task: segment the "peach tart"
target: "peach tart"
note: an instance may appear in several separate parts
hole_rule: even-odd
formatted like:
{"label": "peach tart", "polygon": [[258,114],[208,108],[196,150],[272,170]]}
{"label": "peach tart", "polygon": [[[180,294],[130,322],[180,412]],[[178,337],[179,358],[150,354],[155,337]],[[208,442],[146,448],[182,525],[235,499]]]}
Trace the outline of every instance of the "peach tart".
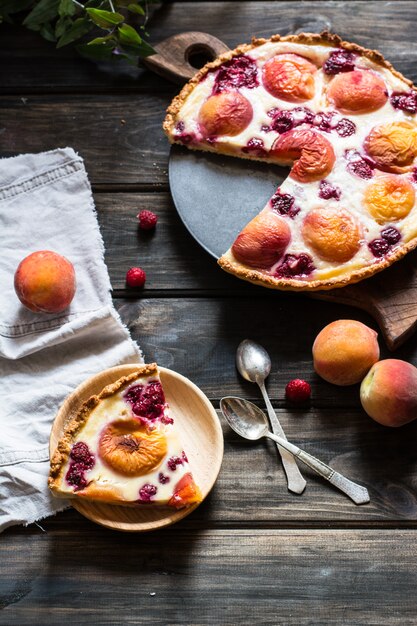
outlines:
{"label": "peach tart", "polygon": [[290,168],[288,176],[258,215],[246,225],[219,260],[223,269],[251,282],[278,289],[317,290],[338,287],[364,279],[387,267],[417,246],[417,210],[415,189],[417,184],[417,92],[412,84],[391,66],[381,54],[341,40],[338,36],[325,32],[255,40],[223,55],[200,70],[168,107],[164,129],[171,143],[181,144],[190,149],[273,163]]}
{"label": "peach tart", "polygon": [[49,486],[55,496],[69,498],[79,498],[130,506],[155,504],[182,508],[201,501],[201,493],[194,481],[186,455],[182,448],[173,417],[166,402],[156,364],[138,366],[137,371],[104,388],[99,394],[88,399],[67,425],[51,461]]}

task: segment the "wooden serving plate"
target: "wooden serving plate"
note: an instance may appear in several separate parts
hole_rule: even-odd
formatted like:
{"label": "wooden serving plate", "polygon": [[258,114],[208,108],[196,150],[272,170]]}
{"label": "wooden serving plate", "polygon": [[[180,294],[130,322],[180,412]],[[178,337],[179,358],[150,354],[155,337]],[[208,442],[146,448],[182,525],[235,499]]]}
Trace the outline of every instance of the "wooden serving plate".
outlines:
{"label": "wooden serving plate", "polygon": [[[180,432],[180,436],[189,460],[194,477],[202,492],[203,500],[208,495],[216,480],[221,466],[223,455],[223,436],[221,426],[212,404],[199,388],[187,378],[171,370],[159,367],[160,376],[164,391]],[[199,504],[178,510],[167,506],[139,505],[135,507],[125,507],[96,502],[73,499],[70,504],[84,516],[96,523],[116,530],[134,532],[144,532],[158,529],[173,524],[190,514]],[[66,399],[55,417],[50,436],[50,456],[52,457],[66,422],[70,420],[82,405],[89,397],[98,393],[107,385],[112,383],[124,376],[136,371],[137,366],[133,364],[117,366],[103,371],[87,380],[76,388]]]}
{"label": "wooden serving plate", "polygon": [[[226,221],[220,230],[221,214],[207,217],[207,207],[214,206],[216,189],[221,196],[220,204],[224,210],[225,194],[231,188],[234,204],[221,213],[232,216],[238,208],[250,206],[248,194],[256,192],[259,204],[251,217],[257,214],[263,205],[255,185],[257,177],[259,183],[262,177],[271,178],[272,169],[265,163],[263,171],[256,162],[247,162],[219,157],[216,165],[216,156],[204,154],[205,162],[185,150],[178,150],[178,146],[173,146],[170,159],[170,183],[175,205],[186,226],[196,240],[210,253],[218,258],[219,254],[215,247],[219,242],[219,234],[223,229],[226,233],[229,225]],[[375,318],[380,327],[388,348],[395,351],[417,328],[417,251],[409,254],[401,261],[369,279],[348,287],[312,293],[314,298],[350,305],[365,310]],[[154,46],[158,53],[142,61],[146,67],[172,81],[181,84],[190,79],[197,72],[190,62],[195,54],[205,55],[208,62],[228,50],[227,46],[218,39],[206,33],[186,32],[174,36]],[[204,213],[204,224],[195,221],[200,213]],[[231,237],[221,251],[226,251],[234,237]],[[192,194],[192,183],[198,191],[195,198]],[[199,162],[199,168],[192,164],[193,159]],[[240,180],[237,170],[240,166],[242,173]],[[275,183],[275,189],[281,180],[277,177]],[[209,236],[212,230],[214,247]],[[266,191],[265,202],[271,194]],[[235,235],[240,231],[235,225]]]}

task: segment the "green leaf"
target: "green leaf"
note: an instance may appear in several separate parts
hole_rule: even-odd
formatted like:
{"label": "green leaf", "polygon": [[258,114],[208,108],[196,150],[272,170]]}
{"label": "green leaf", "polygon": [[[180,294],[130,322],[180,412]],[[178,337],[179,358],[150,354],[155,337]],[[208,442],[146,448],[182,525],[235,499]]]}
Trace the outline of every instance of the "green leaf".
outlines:
{"label": "green leaf", "polygon": [[60,17],[71,16],[75,14],[76,10],[76,6],[73,1],[74,0],[60,0],[59,9],[58,8]]}
{"label": "green leaf", "polygon": [[61,37],[72,24],[73,22],[70,17],[62,17],[57,20],[57,21],[55,25],[55,35],[57,38]]}
{"label": "green leaf", "polygon": [[112,29],[116,25],[122,23],[124,20],[124,16],[119,13],[106,11],[101,9],[87,8],[86,10],[91,20],[96,24],[102,28],[107,29]]}
{"label": "green leaf", "polygon": [[54,42],[56,41],[56,37],[54,31],[54,29],[51,23],[46,23],[41,26],[40,31],[39,31],[41,36],[48,41]]}
{"label": "green leaf", "polygon": [[123,50],[125,50],[127,54],[138,56],[143,58],[151,55],[156,54],[156,51],[145,41],[143,39],[140,45],[129,45],[123,44]]}
{"label": "green leaf", "polygon": [[145,11],[141,5],[135,4],[129,4],[127,8],[128,8],[129,11],[136,13],[140,15],[145,16]]}
{"label": "green leaf", "polygon": [[110,43],[106,44],[96,44],[92,45],[86,44],[81,44],[76,47],[77,51],[83,56],[90,59],[98,61],[103,60],[109,60],[113,58],[114,43]]}
{"label": "green leaf", "polygon": [[58,42],[56,47],[60,48],[78,39],[91,30],[91,25],[90,21],[86,18],[77,18],[72,24],[72,25],[60,38]]}
{"label": "green leaf", "polygon": [[23,22],[23,25],[32,30],[40,30],[42,24],[53,20],[57,17],[60,0],[40,0],[34,7],[32,11],[28,14]]}
{"label": "green leaf", "polygon": [[87,43],[88,46],[99,44],[104,44],[111,40],[111,42],[112,40],[115,46],[117,42],[116,42],[111,34],[105,37],[98,37],[94,39]]}
{"label": "green leaf", "polygon": [[139,45],[142,43],[142,39],[134,28],[127,24],[124,24],[118,28],[119,39],[122,44],[133,45]]}

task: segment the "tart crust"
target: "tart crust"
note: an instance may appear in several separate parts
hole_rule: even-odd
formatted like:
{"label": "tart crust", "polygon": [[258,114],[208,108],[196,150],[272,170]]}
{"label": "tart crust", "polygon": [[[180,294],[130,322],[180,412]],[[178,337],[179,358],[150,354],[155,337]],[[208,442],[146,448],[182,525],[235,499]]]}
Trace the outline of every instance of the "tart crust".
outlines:
{"label": "tart crust", "polygon": [[[385,69],[389,70],[394,76],[401,80],[413,91],[417,91],[416,87],[387,61],[379,51],[368,49],[356,44],[342,40],[339,36],[328,31],[324,31],[319,34],[315,33],[303,33],[285,36],[275,35],[268,39],[260,38],[253,38],[251,44],[243,44],[221,55],[198,71],[194,77],[184,86],[179,94],[172,101],[166,112],[163,128],[170,142],[181,144],[176,138],[174,132],[178,114],[189,95],[207,74],[235,56],[247,53],[251,50],[269,42],[288,42],[306,45],[321,45],[341,48],[367,58],[374,63]],[[385,269],[417,247],[417,238],[413,238],[408,242],[398,246],[382,260],[377,260],[372,264],[352,271],[342,277],[336,277],[329,279],[308,280],[285,278],[278,278],[250,268],[238,262],[233,256],[230,250],[221,256],[218,263],[224,270],[247,281],[273,289],[296,291],[311,291],[326,290],[343,287],[363,280]],[[227,150],[220,150],[207,145],[195,147],[187,144],[187,149],[227,154]],[[250,155],[240,154],[238,158],[244,158],[252,160],[265,161],[265,159]],[[275,159],[276,163],[284,165],[289,164]]]}

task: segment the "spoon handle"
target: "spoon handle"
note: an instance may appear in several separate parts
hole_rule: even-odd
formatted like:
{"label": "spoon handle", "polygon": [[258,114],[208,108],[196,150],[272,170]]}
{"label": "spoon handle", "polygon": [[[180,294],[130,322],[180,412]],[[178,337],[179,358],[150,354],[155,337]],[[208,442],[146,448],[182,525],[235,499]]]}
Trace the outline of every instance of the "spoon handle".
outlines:
{"label": "spoon handle", "polygon": [[357,504],[364,504],[370,501],[369,493],[365,487],[355,483],[333,469],[318,459],[282,438],[277,436],[269,432],[266,435],[278,443],[295,457],[299,458],[302,462],[328,481],[351,498]]}
{"label": "spoon handle", "polygon": [[[294,456],[285,449],[277,444],[278,450],[281,456],[282,462],[287,479],[287,485],[289,490],[300,495],[304,490],[307,483],[301,474],[296,462]],[[261,391],[266,405],[271,426],[274,434],[286,440],[286,436],[279,421],[275,411],[270,401],[263,382],[258,382]]]}

